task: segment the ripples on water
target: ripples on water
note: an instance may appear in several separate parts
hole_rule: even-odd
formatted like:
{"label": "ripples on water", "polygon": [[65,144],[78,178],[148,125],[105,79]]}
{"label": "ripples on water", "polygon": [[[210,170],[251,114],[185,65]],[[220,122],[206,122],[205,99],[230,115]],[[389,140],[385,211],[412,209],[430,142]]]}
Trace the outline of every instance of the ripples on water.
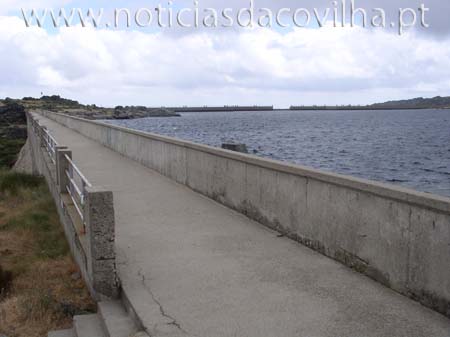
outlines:
{"label": "ripples on water", "polygon": [[161,134],[219,147],[225,142],[245,143],[251,152],[263,157],[296,163],[319,169],[368,179],[397,184],[422,191],[450,196],[450,110],[404,110],[400,111],[297,111],[184,113],[181,118],[148,118],[136,120],[112,121],[112,123],[135,129]]}

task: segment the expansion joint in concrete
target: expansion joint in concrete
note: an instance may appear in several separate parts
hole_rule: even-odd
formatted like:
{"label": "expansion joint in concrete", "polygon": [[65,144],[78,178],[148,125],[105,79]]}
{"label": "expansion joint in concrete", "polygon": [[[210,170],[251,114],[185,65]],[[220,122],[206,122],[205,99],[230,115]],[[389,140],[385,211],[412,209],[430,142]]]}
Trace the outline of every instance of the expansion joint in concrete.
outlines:
{"label": "expansion joint in concrete", "polygon": [[410,286],[411,270],[410,271],[411,263],[411,247],[412,233],[411,229],[412,225],[412,207],[409,207],[408,222],[407,243],[406,241],[407,247],[407,255],[406,266],[407,264],[406,273],[407,273],[406,278],[406,284],[405,286],[408,291],[410,290]]}

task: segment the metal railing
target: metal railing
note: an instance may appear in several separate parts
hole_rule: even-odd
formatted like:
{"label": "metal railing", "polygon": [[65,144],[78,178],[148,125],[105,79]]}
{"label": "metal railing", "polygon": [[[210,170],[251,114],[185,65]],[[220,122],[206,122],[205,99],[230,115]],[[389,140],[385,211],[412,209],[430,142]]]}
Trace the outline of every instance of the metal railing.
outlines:
{"label": "metal railing", "polygon": [[34,119],[31,119],[31,124],[36,134],[39,134],[39,129],[40,131],[42,127],[41,126],[38,120]]}
{"label": "metal railing", "polygon": [[[67,169],[64,173],[67,177],[67,185],[62,187],[67,191],[71,198],[78,214],[81,218],[84,225],[85,222],[84,215],[84,209],[86,197],[86,187],[92,187],[91,183],[87,179],[81,172],[69,156],[65,153],[64,158],[67,162]],[[48,154],[52,162],[56,165],[57,149],[59,145],[57,141],[45,127],[41,127],[37,121],[33,120],[33,126],[41,130],[43,142],[43,146]]]}
{"label": "metal railing", "polygon": [[68,179],[68,183],[66,189],[70,196],[78,213],[82,220],[85,224],[84,210],[86,198],[86,187],[92,187],[91,183],[87,179],[81,172],[77,167],[69,156],[65,154],[65,159],[68,163],[68,169],[65,173]]}
{"label": "metal railing", "polygon": [[48,130],[44,128],[43,130],[43,134],[44,144],[46,150],[53,164],[56,164],[56,149],[58,145],[56,139],[52,136]]}
{"label": "metal railing", "polygon": [[[36,170],[45,177],[58,207],[62,211],[61,220],[68,240],[74,257],[81,270],[82,274],[89,285],[89,289],[94,298],[98,299],[103,297],[118,298],[118,279],[115,266],[114,242],[115,238],[115,224],[112,192],[103,190],[98,187],[94,190],[89,182],[72,160],[72,151],[64,146],[59,146],[57,141],[45,127],[31,113],[27,115],[30,125],[29,132],[31,149],[34,161],[38,156],[42,159],[37,161]],[[102,217],[91,216],[87,214],[94,214],[95,210],[102,210]],[[107,257],[103,252],[108,252]]]}

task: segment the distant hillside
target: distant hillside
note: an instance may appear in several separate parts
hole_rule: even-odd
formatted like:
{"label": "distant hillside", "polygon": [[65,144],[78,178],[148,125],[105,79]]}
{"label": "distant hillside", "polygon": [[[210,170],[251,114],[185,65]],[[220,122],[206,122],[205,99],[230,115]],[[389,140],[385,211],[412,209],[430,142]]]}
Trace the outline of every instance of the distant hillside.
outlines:
{"label": "distant hillside", "polygon": [[5,99],[5,101],[13,101],[22,106],[29,111],[45,110],[68,114],[71,115],[88,119],[132,119],[148,117],[175,117],[180,115],[169,109],[159,108],[150,108],[142,106],[118,106],[115,108],[105,108],[94,105],[84,105],[74,100],[66,99],[56,95],[53,96],[45,96],[38,98],[26,97],[20,100]]}
{"label": "distant hillside", "polygon": [[26,118],[25,111],[37,111],[44,110],[63,113],[89,119],[130,119],[146,117],[174,117],[179,115],[173,111],[161,108],[150,108],[139,106],[131,106],[111,108],[104,108],[93,105],[83,105],[76,101],[55,96],[45,96],[38,98],[26,97],[22,99],[16,99],[6,98],[0,101],[0,170],[5,167],[11,167],[15,162],[19,152],[25,142],[27,137]]}
{"label": "distant hillside", "polygon": [[424,98],[420,97],[407,100],[390,101],[383,103],[378,103],[369,106],[375,108],[396,109],[418,109],[435,108],[439,108],[450,109],[450,97],[444,97],[438,96],[433,98]]}
{"label": "distant hillside", "polygon": [[293,110],[391,110],[414,109],[450,109],[450,97],[444,97],[438,96],[433,98],[422,98],[422,97],[405,100],[391,101],[369,105],[357,106],[352,105],[332,106],[291,106],[290,109]]}

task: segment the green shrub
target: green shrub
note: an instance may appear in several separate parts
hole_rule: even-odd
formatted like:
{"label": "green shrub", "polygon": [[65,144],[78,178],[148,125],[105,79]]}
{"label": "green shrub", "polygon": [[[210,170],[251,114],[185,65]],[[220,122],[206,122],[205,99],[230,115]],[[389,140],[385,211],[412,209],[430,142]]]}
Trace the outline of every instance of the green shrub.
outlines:
{"label": "green shrub", "polygon": [[25,140],[21,139],[10,139],[0,138],[0,168],[11,168],[16,161],[19,153],[21,149],[25,143]]}

